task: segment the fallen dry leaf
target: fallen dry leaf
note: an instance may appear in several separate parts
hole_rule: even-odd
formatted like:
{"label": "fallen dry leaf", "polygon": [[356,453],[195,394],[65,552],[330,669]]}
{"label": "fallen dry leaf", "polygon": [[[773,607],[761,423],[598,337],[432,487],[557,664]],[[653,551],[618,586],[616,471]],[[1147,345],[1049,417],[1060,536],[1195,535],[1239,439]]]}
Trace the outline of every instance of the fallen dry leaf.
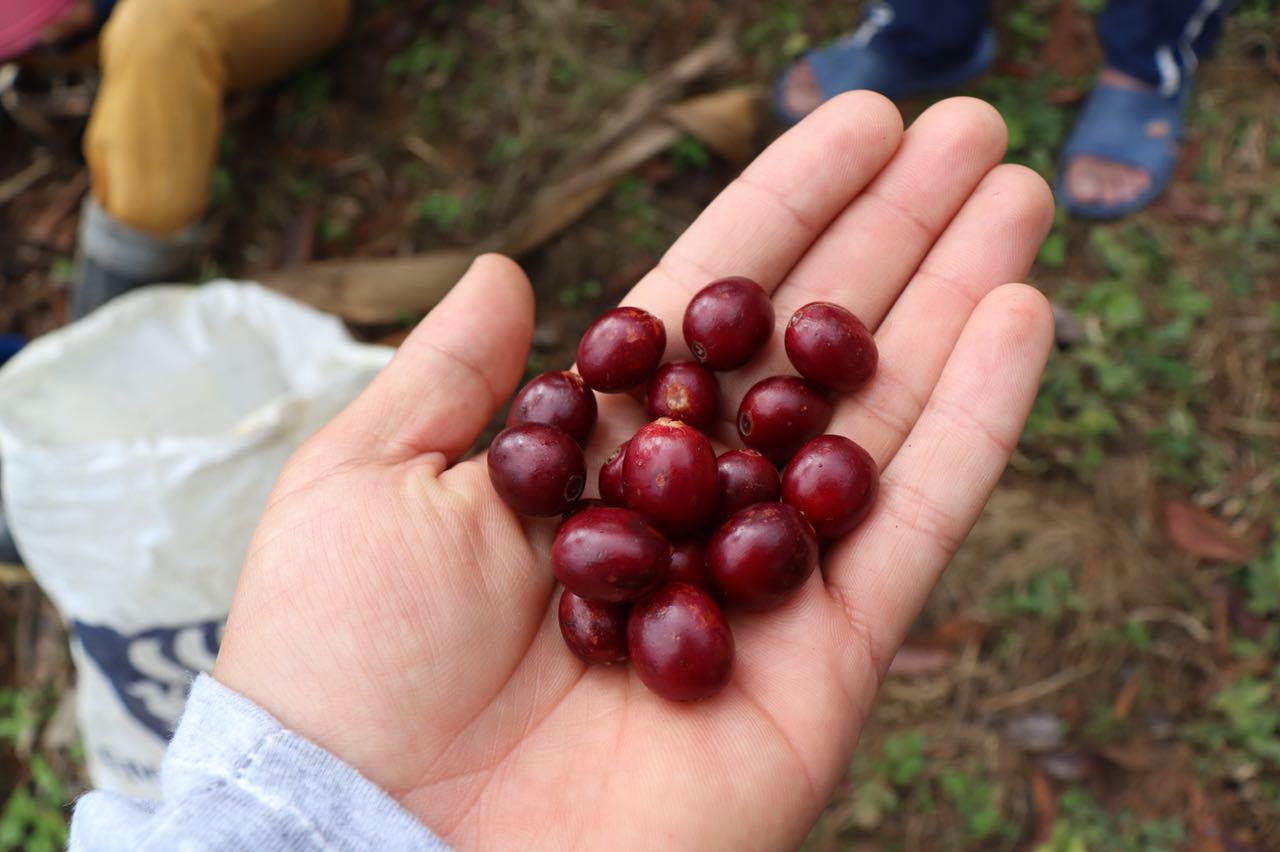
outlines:
{"label": "fallen dry leaf", "polygon": [[1033,846],[1047,843],[1051,840],[1052,829],[1058,815],[1057,802],[1050,782],[1043,772],[1037,769],[1032,769],[1030,778],[1030,782],[1034,816]]}
{"label": "fallen dry leaf", "polygon": [[474,256],[471,252],[442,250],[404,258],[328,260],[264,274],[259,277],[263,284],[314,307],[357,323],[374,324],[393,322],[407,314],[423,315],[443,297],[467,269]]}
{"label": "fallen dry leaf", "polygon": [[1172,501],[1165,504],[1163,513],[1166,528],[1175,545],[1187,553],[1210,560],[1232,563],[1241,563],[1251,560],[1255,551],[1249,542],[1232,532],[1223,521],[1204,509],[1184,501]]}
{"label": "fallen dry leaf", "polygon": [[953,665],[955,657],[951,651],[945,649],[914,646],[906,643],[895,655],[887,674],[897,677],[915,677],[939,674]]}
{"label": "fallen dry leaf", "polygon": [[1112,715],[1114,719],[1120,720],[1128,717],[1136,699],[1139,687],[1139,678],[1130,676],[1124,683],[1118,692],[1112,707]]}
{"label": "fallen dry leaf", "polygon": [[732,163],[743,164],[754,154],[753,135],[758,122],[758,93],[750,87],[738,87],[723,90],[670,105],[664,113],[667,118],[698,139],[710,149]]}

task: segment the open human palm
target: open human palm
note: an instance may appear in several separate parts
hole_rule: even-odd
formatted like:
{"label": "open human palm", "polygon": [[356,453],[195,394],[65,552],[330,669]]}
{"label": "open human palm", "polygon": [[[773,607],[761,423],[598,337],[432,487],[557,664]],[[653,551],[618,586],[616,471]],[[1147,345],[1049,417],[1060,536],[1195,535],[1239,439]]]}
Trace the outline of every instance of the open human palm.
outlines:
{"label": "open human palm", "polygon": [[[847,435],[870,451],[882,473],[879,497],[866,522],[825,550],[821,567],[787,604],[761,615],[728,610],[738,658],[726,690],[705,701],[681,705],[649,693],[629,666],[586,667],[563,646],[554,612],[558,596],[547,556],[555,524],[518,517],[493,492],[483,459],[459,461],[521,377],[532,332],[532,296],[519,267],[501,257],[482,257],[410,337],[367,391],[297,452],[281,476],[250,548],[213,675],[368,776],[449,843],[465,848],[789,848],[802,838],[841,777],[888,664],[949,558],[968,532],[1008,460],[1033,398],[1053,334],[1046,299],[1018,281],[1025,275],[1053,216],[1050,194],[1038,176],[1017,166],[998,165],[1007,138],[998,114],[982,102],[958,98],[933,106],[904,133],[897,109],[878,95],[862,92],[835,98],[773,144],[722,193],[624,300],[660,316],[670,332],[666,360],[689,357],[677,329],[689,297],[715,277],[749,275],[773,294],[779,332],[746,368],[721,376],[727,442],[738,400],[754,380],[789,371],[780,332],[796,307],[818,299],[844,304],[875,330],[881,361],[870,383],[839,401],[829,431]],[[587,450],[590,483],[607,453],[645,422],[643,407],[628,395],[600,396],[600,419]]]}

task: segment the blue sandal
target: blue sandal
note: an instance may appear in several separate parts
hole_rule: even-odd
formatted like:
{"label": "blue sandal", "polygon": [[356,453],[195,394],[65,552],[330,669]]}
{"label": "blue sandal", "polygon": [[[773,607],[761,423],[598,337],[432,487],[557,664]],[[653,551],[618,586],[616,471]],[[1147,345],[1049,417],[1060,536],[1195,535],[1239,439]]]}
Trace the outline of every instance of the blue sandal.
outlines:
{"label": "blue sandal", "polygon": [[[1171,98],[1152,91],[1138,91],[1098,83],[1086,100],[1062,153],[1055,191],[1056,200],[1070,215],[1088,219],[1108,219],[1121,217],[1145,207],[1163,193],[1173,173],[1179,156],[1185,112],[1190,93],[1189,83]],[[1112,205],[1078,202],[1071,198],[1066,189],[1066,168],[1073,157],[1084,155],[1128,165],[1146,172],[1152,178],[1149,188],[1132,199]]]}
{"label": "blue sandal", "polygon": [[[951,67],[941,70],[925,70],[876,45],[873,31],[868,35],[861,29],[830,45],[808,52],[801,61],[810,65],[823,101],[849,90],[866,89],[878,92],[893,100],[954,87],[966,82],[986,71],[994,60],[996,49],[994,31],[985,28],[968,58]],[[773,106],[778,117],[789,125],[798,122],[803,116],[789,113],[782,102],[785,83],[796,66],[794,65],[776,79],[773,88]]]}

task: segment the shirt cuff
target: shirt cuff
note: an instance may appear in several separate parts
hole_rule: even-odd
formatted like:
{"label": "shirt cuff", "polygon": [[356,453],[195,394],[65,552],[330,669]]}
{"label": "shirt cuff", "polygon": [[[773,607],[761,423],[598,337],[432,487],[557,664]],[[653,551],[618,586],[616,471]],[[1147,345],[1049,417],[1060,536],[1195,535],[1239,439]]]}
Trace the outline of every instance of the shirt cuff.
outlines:
{"label": "shirt cuff", "polygon": [[71,825],[71,850],[198,848],[202,849],[345,850],[448,850],[445,844],[356,769],[283,726],[263,709],[203,673],[195,681],[182,718],[161,764],[161,803],[150,806],[117,794],[93,791],[80,799]]}

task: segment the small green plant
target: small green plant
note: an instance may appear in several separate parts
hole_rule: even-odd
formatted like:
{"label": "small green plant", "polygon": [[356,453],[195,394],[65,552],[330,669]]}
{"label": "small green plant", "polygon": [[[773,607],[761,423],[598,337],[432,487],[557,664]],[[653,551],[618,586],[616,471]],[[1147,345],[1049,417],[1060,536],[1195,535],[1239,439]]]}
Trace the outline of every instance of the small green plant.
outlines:
{"label": "small green plant", "polygon": [[406,50],[389,58],[384,69],[385,77],[392,82],[399,82],[420,78],[430,74],[438,73],[444,75],[450,74],[458,64],[462,53],[458,46],[438,41],[426,33],[418,37]]}
{"label": "small green plant", "polygon": [[34,753],[29,760],[30,779],[11,792],[0,814],[0,849],[21,849],[27,852],[53,852],[65,848],[67,840],[67,796],[62,784],[43,756]]}
{"label": "small green plant", "polygon": [[436,190],[429,193],[420,203],[418,209],[419,219],[443,233],[451,231],[463,216],[466,209],[466,203],[462,196],[455,193]]}
{"label": "small green plant", "polygon": [[[35,751],[26,757],[27,776],[12,786],[0,780],[0,793],[7,792],[7,798],[0,810],[0,849],[22,849],[31,852],[51,852],[64,848],[67,838],[68,796],[61,782],[43,754]],[[48,690],[23,689],[0,689],[0,747],[5,749],[28,743],[52,711],[55,696]]]}
{"label": "small green plant", "polygon": [[1085,606],[1085,600],[1075,592],[1071,575],[1065,568],[1057,568],[1044,573],[1031,576],[1023,582],[1011,585],[993,597],[988,605],[993,612],[1037,615],[1053,623],[1058,623],[1070,611],[1081,611]]}
{"label": "small green plant", "polygon": [[1192,487],[1219,480],[1230,463],[1227,451],[1200,428],[1205,406],[1205,378],[1189,357],[1196,332],[1211,311],[1214,303],[1188,276],[1170,271],[1166,242],[1137,227],[1114,228],[1096,227],[1090,231],[1089,248],[1108,273],[1085,290],[1070,284],[1058,295],[1061,303],[1074,311],[1084,332],[1084,340],[1050,359],[1024,435],[1024,446],[1030,453],[1087,478],[1115,444],[1126,438],[1144,443],[1162,479]]}
{"label": "small green plant", "polygon": [[485,156],[486,162],[490,164],[500,164],[517,160],[525,151],[527,146],[519,137],[506,133],[499,133],[494,139]]}
{"label": "small green plant", "polygon": [[804,22],[801,10],[794,6],[771,6],[767,14],[757,22],[746,28],[741,37],[741,44],[748,55],[757,55],[763,51],[771,52],[779,59],[787,59],[798,55],[809,47],[809,40],[804,31]]}
{"label": "small green plant", "polygon": [[925,766],[925,735],[918,731],[909,731],[888,737],[884,744],[883,758],[880,764],[880,771],[892,785],[899,787],[905,787],[915,782],[923,773]]}
{"label": "small green plant", "polygon": [[1270,544],[1267,550],[1250,562],[1243,570],[1243,585],[1247,595],[1247,607],[1250,612],[1260,615],[1265,615],[1280,612],[1280,520],[1273,523]]}
{"label": "small green plant", "polygon": [[1050,840],[1036,847],[1035,852],[1176,852],[1184,847],[1186,832],[1184,825],[1176,819],[1159,819],[1140,821],[1131,812],[1125,811],[1113,814],[1103,809],[1083,788],[1071,787],[1059,797],[1058,807],[1059,815],[1052,826]]}
{"label": "small green plant", "polygon": [[672,146],[670,154],[674,166],[677,172],[703,169],[709,165],[711,160],[710,154],[700,141],[691,135],[685,134]]}
{"label": "small green plant", "polygon": [[664,249],[668,243],[659,226],[659,212],[653,201],[653,191],[650,185],[636,176],[628,175],[619,180],[615,187],[613,195],[617,209],[629,220],[625,228],[636,248],[646,252],[659,252]]}
{"label": "small green plant", "polygon": [[1280,768],[1280,697],[1280,666],[1266,679],[1249,676],[1241,677],[1218,691],[1210,701],[1210,708],[1219,718],[1200,722],[1187,728],[1187,738],[1205,747],[1208,753],[1235,762],[1242,760],[1267,764],[1273,771]]}
{"label": "small green plant", "polygon": [[[1051,103],[1048,96],[1052,89],[1062,84],[1061,80],[1050,74],[1041,74],[1025,79],[1002,76],[989,78],[977,87],[976,94],[994,105],[1005,121],[1008,131],[1007,161],[1025,164],[1047,178],[1052,177],[1060,146],[1064,140],[1068,124],[1068,115],[1064,108]],[[1034,16],[1026,22],[1034,26]]]}
{"label": "small green plant", "polygon": [[918,813],[932,808],[933,798],[925,768],[926,739],[921,731],[906,731],[889,736],[884,743],[881,756],[877,759],[862,751],[855,755],[851,771],[854,789],[844,810],[837,818],[840,823],[864,831],[872,831],[882,823],[886,816],[895,813],[904,804]]}
{"label": "small green plant", "polygon": [[962,820],[968,839],[972,841],[989,841],[998,838],[1011,838],[1017,835],[1018,828],[1004,816],[1001,806],[999,789],[993,782],[956,770],[949,770],[942,773],[938,780],[944,797],[952,806]]}
{"label": "small green plant", "polygon": [[332,78],[329,66],[317,64],[306,68],[291,77],[286,89],[286,101],[288,108],[276,112],[275,133],[278,137],[287,137],[318,118],[325,104],[331,98]]}
{"label": "small green plant", "polygon": [[582,303],[591,301],[599,298],[603,291],[603,285],[597,280],[591,279],[584,282],[577,287],[565,286],[558,291],[558,298],[561,304],[567,307],[572,307]]}

